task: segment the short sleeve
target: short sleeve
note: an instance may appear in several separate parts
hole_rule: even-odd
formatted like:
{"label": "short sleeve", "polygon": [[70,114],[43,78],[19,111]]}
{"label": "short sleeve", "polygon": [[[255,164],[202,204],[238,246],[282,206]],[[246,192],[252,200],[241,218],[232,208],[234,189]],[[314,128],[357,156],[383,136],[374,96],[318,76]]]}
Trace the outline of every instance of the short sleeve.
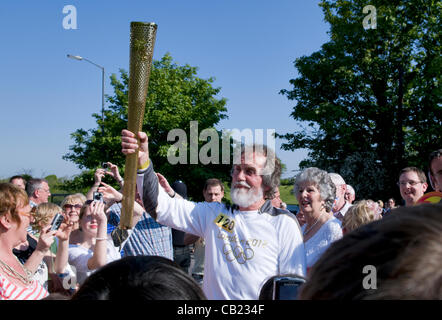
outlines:
{"label": "short sleeve", "polygon": [[93,254],[90,250],[79,248],[81,247],[77,245],[73,245],[69,247],[69,252],[68,250],[69,256],[69,264],[75,267],[77,271],[77,272],[81,272],[86,273],[92,271],[88,268],[87,264],[90,258],[91,258]]}
{"label": "short sleeve", "polygon": [[109,209],[110,213],[109,211],[108,225],[109,224],[116,227],[119,225],[120,221],[121,212],[120,207],[118,204],[113,204]]}

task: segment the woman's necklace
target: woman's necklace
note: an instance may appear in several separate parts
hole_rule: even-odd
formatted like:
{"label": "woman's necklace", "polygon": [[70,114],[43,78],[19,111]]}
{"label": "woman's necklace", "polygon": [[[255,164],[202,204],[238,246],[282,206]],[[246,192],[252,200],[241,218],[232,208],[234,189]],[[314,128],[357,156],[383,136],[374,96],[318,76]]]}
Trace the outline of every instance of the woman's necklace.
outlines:
{"label": "woman's necklace", "polygon": [[313,227],[317,224],[322,215],[323,215],[324,211],[323,211],[316,220],[313,224],[312,226],[307,229],[307,228],[304,230],[303,235],[304,236],[310,231],[311,231]]}
{"label": "woman's necklace", "polygon": [[25,272],[26,276],[24,276],[16,271],[11,267],[7,264],[1,260],[0,261],[0,268],[10,277],[16,279],[20,281],[26,286],[30,285],[33,281],[33,276],[31,271],[27,269],[24,265],[21,264],[19,260],[15,257]]}

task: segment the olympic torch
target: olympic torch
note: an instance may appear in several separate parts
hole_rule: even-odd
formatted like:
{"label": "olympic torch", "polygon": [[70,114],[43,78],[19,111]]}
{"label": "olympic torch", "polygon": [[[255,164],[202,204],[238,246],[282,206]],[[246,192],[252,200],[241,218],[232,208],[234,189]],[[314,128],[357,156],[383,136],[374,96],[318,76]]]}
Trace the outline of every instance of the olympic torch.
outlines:
{"label": "olympic torch", "polygon": [[[128,122],[127,129],[138,136],[138,132],[142,130],[148,86],[152,64],[153,53],[156,36],[157,26],[155,23],[143,22],[131,22],[130,29],[130,58],[129,81],[128,106]],[[126,230],[131,228],[132,224],[136,187],[138,150],[135,154],[126,155],[123,192],[122,210],[119,227],[120,230]]]}

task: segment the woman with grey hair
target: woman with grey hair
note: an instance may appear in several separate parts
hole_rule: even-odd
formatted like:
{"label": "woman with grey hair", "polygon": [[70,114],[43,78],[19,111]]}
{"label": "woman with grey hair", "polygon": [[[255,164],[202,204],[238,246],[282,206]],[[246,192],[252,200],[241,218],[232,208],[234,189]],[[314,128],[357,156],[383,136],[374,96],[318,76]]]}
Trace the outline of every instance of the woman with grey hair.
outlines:
{"label": "woman with grey hair", "polygon": [[310,269],[331,244],[342,237],[341,222],[333,216],[331,211],[336,195],[336,189],[334,184],[326,171],[314,167],[310,167],[302,171],[296,178],[294,186],[294,192],[299,204],[300,211],[304,214],[306,222],[301,229],[303,234],[306,254],[307,268],[307,274]]}

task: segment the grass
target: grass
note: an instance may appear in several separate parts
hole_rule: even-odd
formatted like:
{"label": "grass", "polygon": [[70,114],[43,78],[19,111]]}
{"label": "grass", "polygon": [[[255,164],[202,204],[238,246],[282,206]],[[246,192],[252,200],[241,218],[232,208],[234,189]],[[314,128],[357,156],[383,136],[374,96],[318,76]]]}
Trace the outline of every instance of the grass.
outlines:
{"label": "grass", "polygon": [[280,196],[281,200],[287,204],[298,204],[298,202],[296,198],[293,194],[293,185],[281,185],[280,188]]}

